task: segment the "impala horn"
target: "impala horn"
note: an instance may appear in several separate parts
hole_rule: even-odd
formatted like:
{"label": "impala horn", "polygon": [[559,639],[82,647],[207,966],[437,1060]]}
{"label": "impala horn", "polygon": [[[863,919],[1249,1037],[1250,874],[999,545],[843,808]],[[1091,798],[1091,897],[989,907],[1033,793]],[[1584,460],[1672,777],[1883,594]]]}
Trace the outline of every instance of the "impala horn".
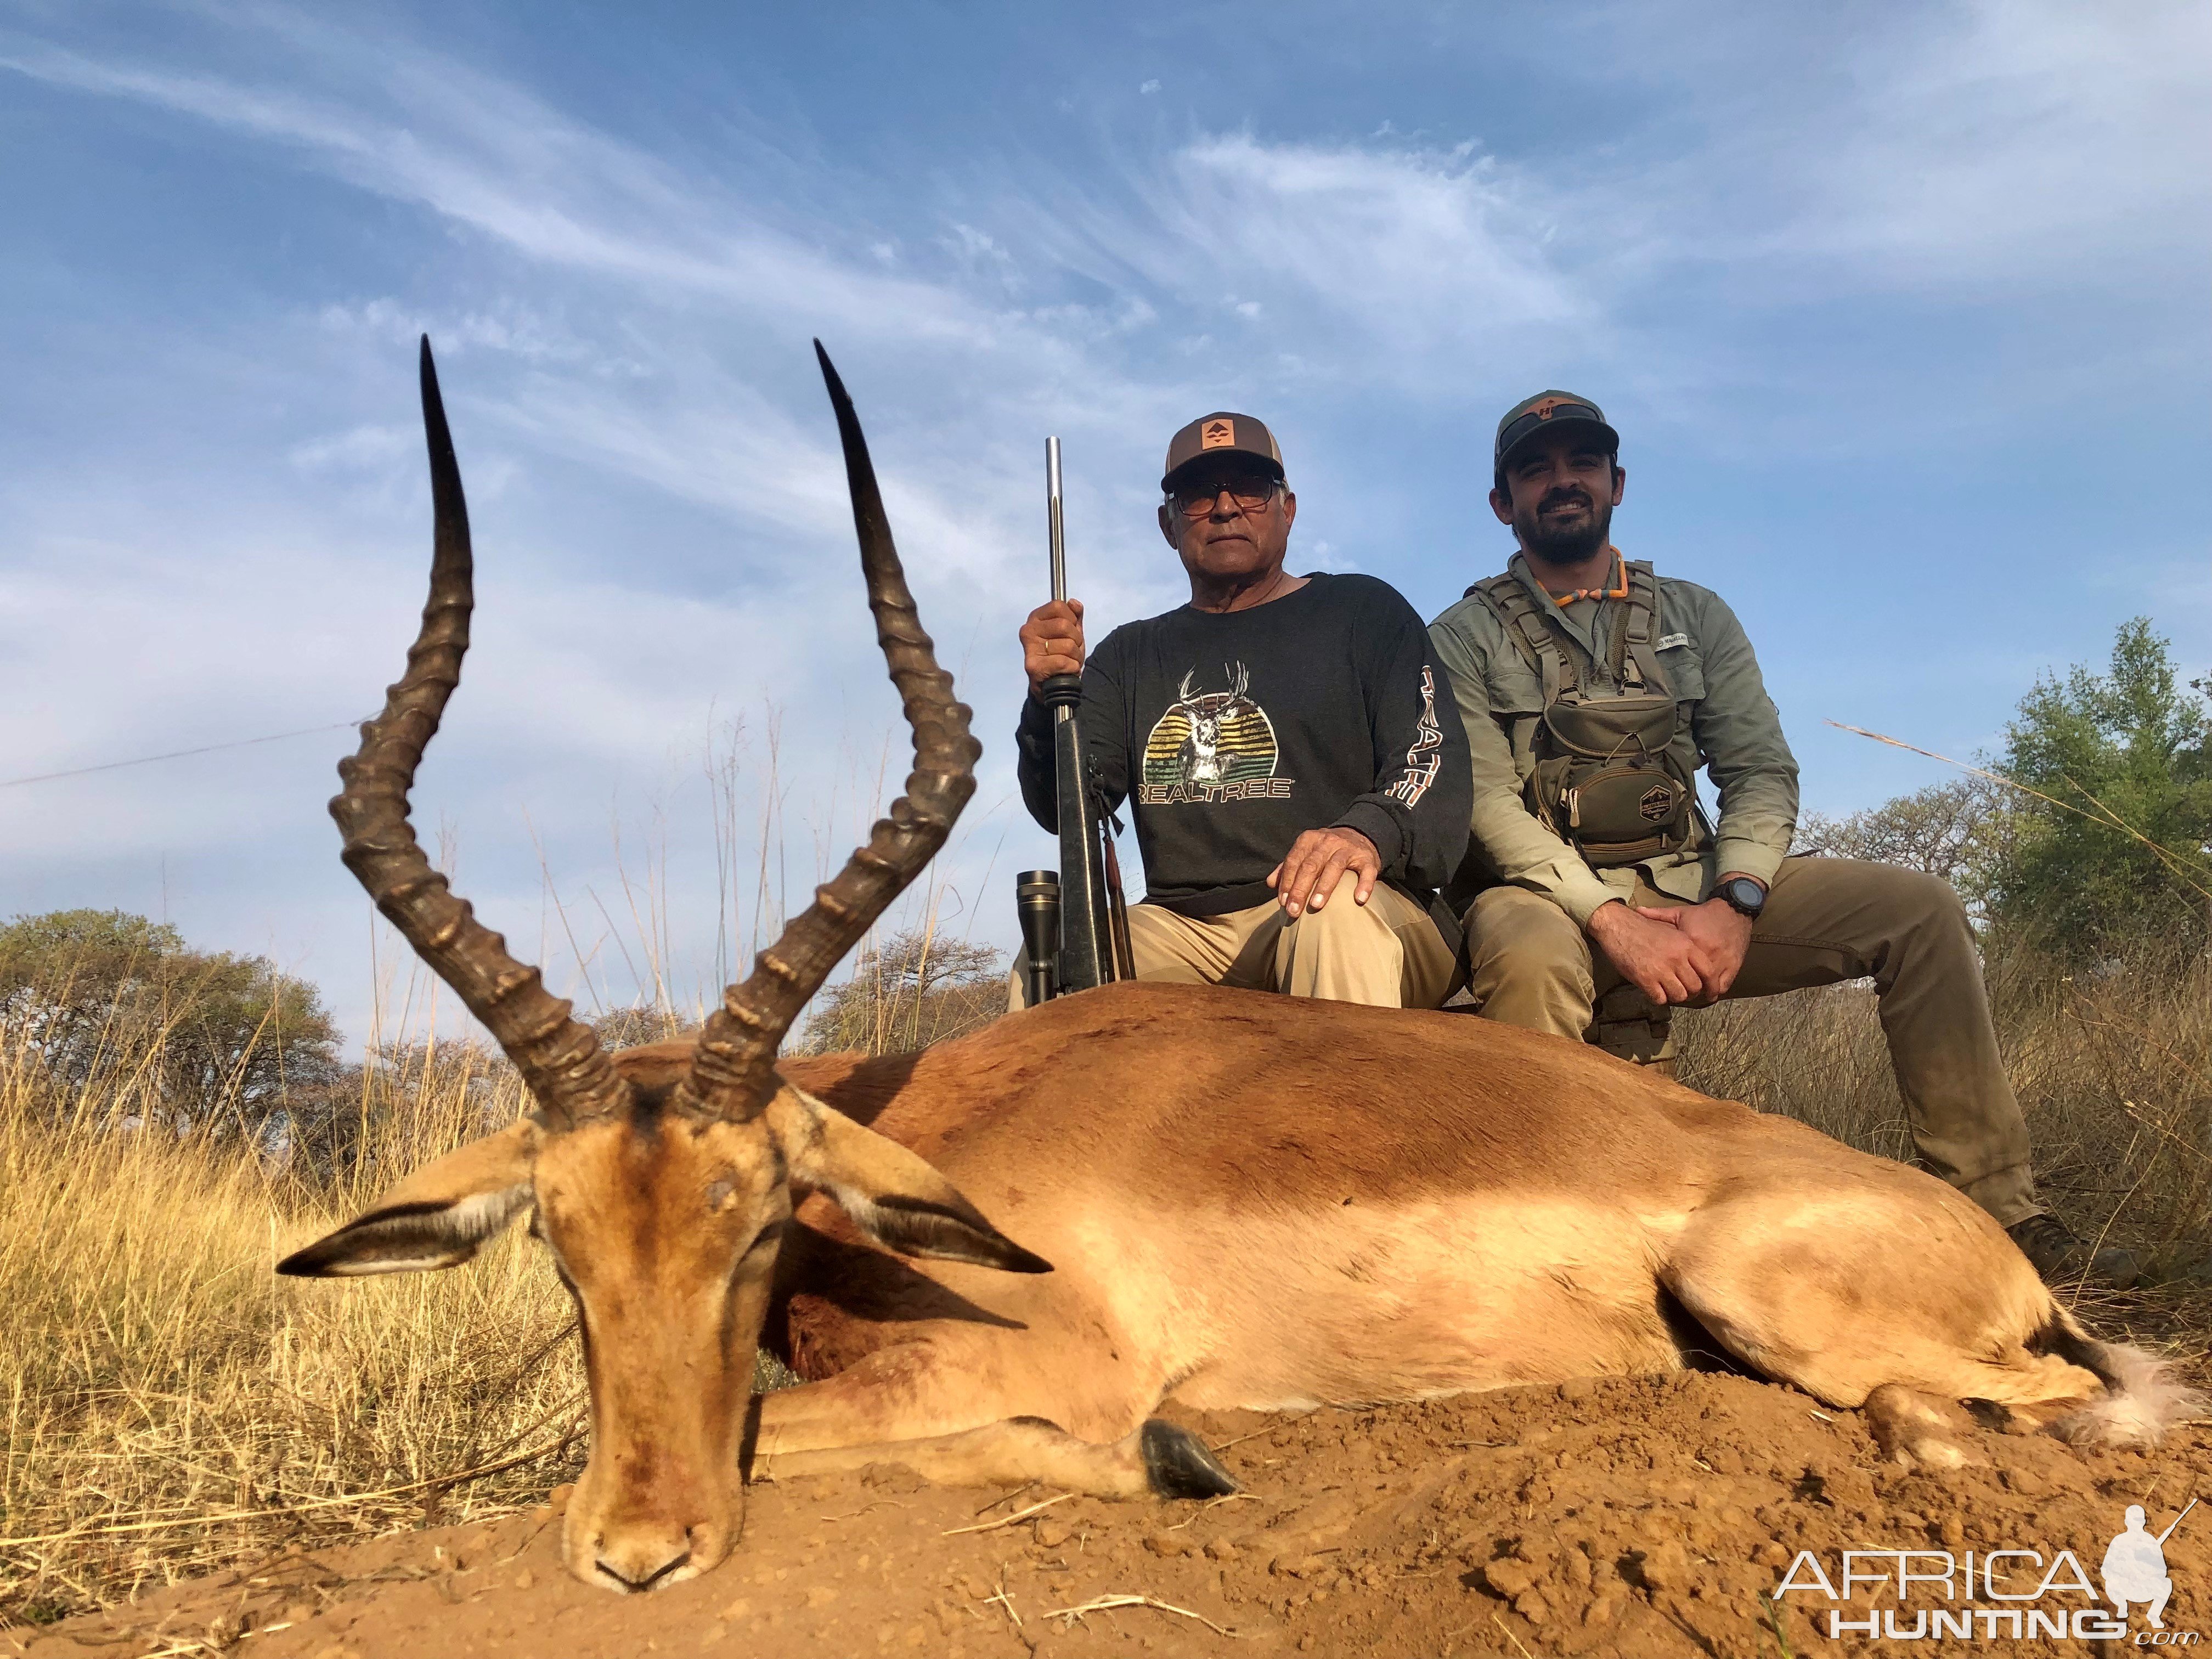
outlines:
{"label": "impala horn", "polygon": [[631,1086],[614,1068],[591,1028],[571,1018],[571,1004],[544,991],[540,971],[511,957],[502,937],[477,922],[418,845],[409,818],[409,794],[417,767],[459,678],[472,607],[472,562],[466,507],[458,465],[441,398],[428,336],[421,346],[420,379],[434,511],[434,562],[422,626],[401,680],[389,688],[382,714],[363,725],[360,750],[338,765],[343,788],[329,806],[344,837],[343,859],[380,910],[493,1036],[518,1068],[538,1104],[538,1116],[550,1128],[561,1129],[628,1103]]}
{"label": "impala horn", "polygon": [[970,710],[954,698],[951,677],[939,667],[903,575],[860,423],[840,379],[817,339],[815,347],[840,430],[865,580],[878,639],[915,739],[915,762],[902,793],[835,878],[818,888],[811,907],[788,923],[775,944],[758,954],[752,975],[726,989],[721,1006],[707,1021],[689,1074],[675,1101],[681,1109],[743,1121],[759,1115],[778,1086],[773,1066],[781,1038],[836,965],[938,851],[975,787],[974,768],[981,749],[969,733]]}

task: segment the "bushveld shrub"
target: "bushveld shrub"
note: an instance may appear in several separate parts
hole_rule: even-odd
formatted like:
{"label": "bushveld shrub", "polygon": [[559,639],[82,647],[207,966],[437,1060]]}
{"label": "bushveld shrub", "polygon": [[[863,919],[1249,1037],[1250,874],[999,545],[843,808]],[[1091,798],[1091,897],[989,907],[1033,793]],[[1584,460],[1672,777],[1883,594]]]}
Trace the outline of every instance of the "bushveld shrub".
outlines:
{"label": "bushveld shrub", "polygon": [[897,933],[860,954],[850,978],[823,991],[793,1049],[805,1054],[854,1050],[879,1054],[919,1049],[980,1028],[1006,1011],[1007,991],[1003,954],[995,949],[919,929]]}
{"label": "bushveld shrub", "polygon": [[2001,754],[1974,772],[1839,818],[1809,813],[1800,830],[1799,847],[1919,868],[1953,882],[1988,933],[1993,952],[2031,944],[2039,955],[2087,966],[2150,940],[2204,945],[2212,920],[2212,720],[2202,693],[2206,682],[2183,686],[2166,644],[2139,617],[2120,629],[2105,674],[2076,665],[2063,678],[2045,675],[2019,705]]}
{"label": "bushveld shrub", "polygon": [[341,1073],[336,1030],[313,985],[281,972],[264,958],[194,951],[173,928],[122,912],[82,909],[18,917],[0,929],[0,1036],[22,1074],[57,1103],[96,1091],[144,1121],[259,1137],[289,1110],[318,1106]]}

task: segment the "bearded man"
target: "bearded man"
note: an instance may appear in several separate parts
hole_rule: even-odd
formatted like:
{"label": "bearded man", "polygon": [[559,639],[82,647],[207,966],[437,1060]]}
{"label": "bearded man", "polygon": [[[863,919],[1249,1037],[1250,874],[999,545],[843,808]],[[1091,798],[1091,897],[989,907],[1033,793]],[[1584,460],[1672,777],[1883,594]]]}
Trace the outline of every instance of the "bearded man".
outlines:
{"label": "bearded man", "polygon": [[[1797,770],[1749,641],[1729,607],[1711,591],[1625,559],[1609,536],[1626,486],[1616,433],[1590,400],[1551,390],[1508,410],[1496,431],[1492,508],[1519,543],[1505,572],[1478,583],[1431,624],[1431,639],[1459,697],[1474,770],[1471,848],[1445,896],[1464,914],[1471,994],[1486,1018],[1598,1044],[1643,1063],[1668,1062],[1670,1009],[1870,977],[1918,1158],[2002,1223],[2045,1279],[2133,1283],[2138,1268],[2128,1251],[2090,1247],[2046,1211],[2035,1194],[2027,1127],[2002,1064],[1968,916],[1948,883],[1892,866],[1790,854],[1798,805]],[[1701,767],[1717,792],[1717,821],[1708,819],[1697,793]]]}

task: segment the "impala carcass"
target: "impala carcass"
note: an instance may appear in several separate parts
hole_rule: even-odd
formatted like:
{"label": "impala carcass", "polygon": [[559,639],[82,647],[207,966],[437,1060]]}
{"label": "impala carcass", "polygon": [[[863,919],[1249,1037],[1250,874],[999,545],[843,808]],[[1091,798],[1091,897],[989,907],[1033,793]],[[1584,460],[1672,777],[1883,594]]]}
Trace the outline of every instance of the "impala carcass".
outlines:
{"label": "impala carcass", "polygon": [[[1373,1009],[1223,989],[1124,983],[1053,1001],[915,1056],[775,1059],[784,1031],[844,954],[933,854],[971,790],[977,745],[914,612],[851,404],[823,358],[844,447],[870,605],[915,737],[915,769],[890,815],[690,1040],[609,1054],[445,885],[409,828],[407,790],[458,677],[471,599],[466,509],[425,342],[422,373],[437,520],[431,594],[407,672],[342,771],[345,860],[388,916],[513,1057],[535,1101],[521,1121],[417,1172],[362,1216],[279,1264],[283,1273],[338,1276],[453,1267],[526,1212],[577,1304],[591,1389],[591,1458],[565,1516],[564,1559],[579,1578],[623,1591],[659,1587],[711,1570],[737,1538],[747,1467],[790,1474],[892,1460],[945,1481],[1048,1481],[1100,1495],[1203,1497],[1233,1485],[1194,1437],[1150,1415],[1161,1402],[1263,1409],[1411,1399],[1585,1376],[1668,1370],[1711,1350],[1840,1407],[1864,1407],[1891,1455],[1938,1466],[1972,1456],[1958,1406],[2073,1436],[2149,1440],[2192,1402],[2142,1353],[2089,1340],[1987,1214],[1933,1176],[1848,1149],[1799,1124],[1694,1094],[1583,1046],[1462,1016]],[[756,1344],[765,1340],[810,1381],[763,1397],[749,1395]]]}

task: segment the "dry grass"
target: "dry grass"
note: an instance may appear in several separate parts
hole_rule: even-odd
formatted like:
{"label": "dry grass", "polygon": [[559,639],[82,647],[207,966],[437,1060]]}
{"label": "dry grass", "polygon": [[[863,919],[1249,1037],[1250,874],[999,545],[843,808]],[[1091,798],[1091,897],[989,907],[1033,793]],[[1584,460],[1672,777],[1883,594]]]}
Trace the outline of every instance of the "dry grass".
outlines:
{"label": "dry grass", "polygon": [[[441,1518],[476,1516],[538,1498],[580,1462],[582,1380],[565,1296],[519,1237],[501,1242],[464,1272],[352,1282],[281,1280],[270,1271],[277,1255],[351,1214],[393,1173],[448,1150],[519,1103],[512,1081],[465,1086],[465,1066],[372,1077],[359,1158],[334,1180],[313,1182],[241,1146],[141,1130],[101,1098],[52,1099],[29,1085],[33,1072],[0,1054],[0,1379],[5,1437],[0,1483],[0,1621],[34,1621],[246,1552]],[[513,1467],[448,1487],[441,1477],[510,1461]]]}

